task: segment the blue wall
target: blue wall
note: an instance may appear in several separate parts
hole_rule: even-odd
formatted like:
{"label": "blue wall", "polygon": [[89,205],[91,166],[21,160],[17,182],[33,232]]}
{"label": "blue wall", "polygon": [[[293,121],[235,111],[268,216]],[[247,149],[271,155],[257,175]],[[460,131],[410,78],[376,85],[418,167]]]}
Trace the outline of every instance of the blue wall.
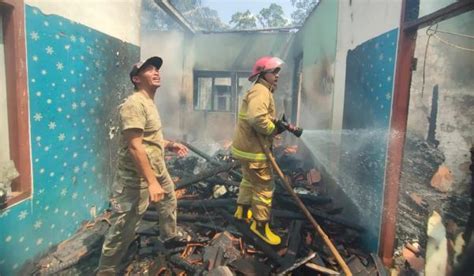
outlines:
{"label": "blue wall", "polygon": [[90,211],[95,205],[99,214],[107,205],[108,192],[107,188],[111,180],[112,168],[109,156],[113,156],[115,149],[109,139],[109,121],[114,119],[114,112],[119,99],[131,90],[128,74],[131,64],[139,59],[139,48],[62,17],[53,15],[45,15],[37,8],[25,6],[28,72],[33,186],[33,198],[0,212],[0,275],[15,275],[23,263],[72,235],[85,220],[91,219]]}
{"label": "blue wall", "polygon": [[347,60],[343,124],[344,134],[342,140],[343,148],[348,150],[342,153],[341,160],[345,175],[351,175],[350,179],[346,179],[342,186],[346,186],[345,192],[354,202],[358,207],[361,214],[361,218],[368,230],[364,237],[364,242],[367,249],[373,252],[377,251],[379,239],[382,209],[386,151],[388,140],[391,106],[393,94],[393,81],[395,66],[398,29],[395,29],[367,41],[347,53]]}

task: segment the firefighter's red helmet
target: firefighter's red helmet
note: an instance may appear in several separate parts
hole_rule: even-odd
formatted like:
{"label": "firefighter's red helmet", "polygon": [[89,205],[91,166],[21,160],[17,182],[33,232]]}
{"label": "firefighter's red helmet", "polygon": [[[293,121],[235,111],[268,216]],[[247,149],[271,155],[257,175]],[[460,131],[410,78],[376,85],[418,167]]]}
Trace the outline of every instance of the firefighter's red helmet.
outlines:
{"label": "firefighter's red helmet", "polygon": [[264,72],[270,72],[277,68],[281,67],[284,62],[279,58],[277,57],[265,56],[260,58],[259,58],[254,65],[252,69],[252,72],[248,79],[250,80],[248,81],[254,81],[258,75]]}

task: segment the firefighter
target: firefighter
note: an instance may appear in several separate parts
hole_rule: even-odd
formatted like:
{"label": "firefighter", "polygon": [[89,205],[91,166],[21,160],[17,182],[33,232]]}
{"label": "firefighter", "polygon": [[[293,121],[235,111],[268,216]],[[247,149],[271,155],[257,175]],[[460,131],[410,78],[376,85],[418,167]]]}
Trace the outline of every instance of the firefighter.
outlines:
{"label": "firefighter", "polygon": [[265,56],[258,59],[252,69],[252,73],[249,77],[249,81],[254,82],[253,86],[249,89],[243,98],[238,116],[238,120],[231,150],[233,156],[241,162],[243,178],[240,184],[236,210],[234,216],[238,219],[250,222],[250,230],[270,245],[279,245],[282,239],[271,230],[269,225],[270,213],[274,187],[273,171],[270,163],[267,159],[257,137],[262,137],[265,145],[270,148],[272,144],[274,136],[284,131],[281,120],[275,120],[276,111],[273,94],[277,86],[279,75],[283,61],[276,57]]}

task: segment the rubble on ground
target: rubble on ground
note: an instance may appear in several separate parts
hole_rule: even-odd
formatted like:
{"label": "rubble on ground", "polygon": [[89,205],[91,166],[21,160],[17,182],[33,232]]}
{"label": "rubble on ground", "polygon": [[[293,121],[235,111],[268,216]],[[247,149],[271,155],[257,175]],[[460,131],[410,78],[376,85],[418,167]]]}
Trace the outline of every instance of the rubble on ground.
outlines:
{"label": "rubble on ground", "polygon": [[[443,230],[443,237],[436,238],[451,247],[462,247],[457,240],[469,226],[468,222],[470,214],[471,195],[454,190],[454,180],[450,169],[444,165],[445,158],[441,150],[434,144],[412,135],[407,135],[404,154],[403,168],[400,183],[400,197],[398,205],[397,228],[397,247],[395,251],[394,266],[397,272],[403,275],[427,274],[432,273],[431,267],[435,261],[431,255],[436,254],[443,257],[436,258],[436,264],[448,270],[455,266],[458,261],[456,250],[444,248],[435,251],[432,244],[434,239],[430,230],[430,217],[436,217],[438,228]],[[437,246],[442,247],[439,243],[434,242]],[[448,241],[443,240],[444,236]]]}
{"label": "rubble on ground", "polygon": [[[168,168],[176,183],[178,202],[178,226],[190,235],[188,241],[172,248],[166,247],[159,238],[158,217],[151,205],[147,211],[139,228],[137,238],[130,248],[122,268],[125,275],[284,275],[292,274],[297,275],[313,274],[334,275],[343,274],[338,262],[324,242],[283,187],[279,179],[275,179],[276,185],[273,201],[271,227],[283,238],[279,246],[269,246],[250,231],[247,223],[234,219],[238,189],[241,176],[238,162],[231,158],[228,150],[222,148],[211,157],[189,144],[192,154],[182,159],[172,155],[167,157]],[[343,209],[324,193],[324,179],[314,166],[298,157],[298,150],[296,146],[280,146],[274,150],[277,160],[292,186],[312,215],[324,230],[354,275],[384,275],[385,270],[377,256],[360,251],[359,237],[365,226],[356,224],[342,217]],[[95,242],[96,249],[88,248],[96,254],[87,254],[83,250],[71,253],[76,255],[67,263],[60,266],[61,260],[50,258],[58,252],[50,252],[34,263],[34,274],[48,274],[52,268],[61,275],[91,274],[97,266],[99,243]],[[89,231],[86,226],[80,231]]]}

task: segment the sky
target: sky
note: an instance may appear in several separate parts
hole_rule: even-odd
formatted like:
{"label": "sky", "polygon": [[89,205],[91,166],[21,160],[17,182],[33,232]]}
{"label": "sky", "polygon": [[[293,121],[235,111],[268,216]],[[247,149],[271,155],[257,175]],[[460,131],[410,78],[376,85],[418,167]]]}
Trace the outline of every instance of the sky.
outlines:
{"label": "sky", "polygon": [[249,9],[253,14],[258,14],[262,8],[268,8],[271,3],[275,3],[279,5],[283,8],[286,18],[290,21],[291,17],[291,13],[295,10],[291,4],[291,0],[202,0],[202,6],[206,6],[213,9],[217,11],[220,17],[225,23],[229,23],[232,15],[237,12],[244,12]]}

